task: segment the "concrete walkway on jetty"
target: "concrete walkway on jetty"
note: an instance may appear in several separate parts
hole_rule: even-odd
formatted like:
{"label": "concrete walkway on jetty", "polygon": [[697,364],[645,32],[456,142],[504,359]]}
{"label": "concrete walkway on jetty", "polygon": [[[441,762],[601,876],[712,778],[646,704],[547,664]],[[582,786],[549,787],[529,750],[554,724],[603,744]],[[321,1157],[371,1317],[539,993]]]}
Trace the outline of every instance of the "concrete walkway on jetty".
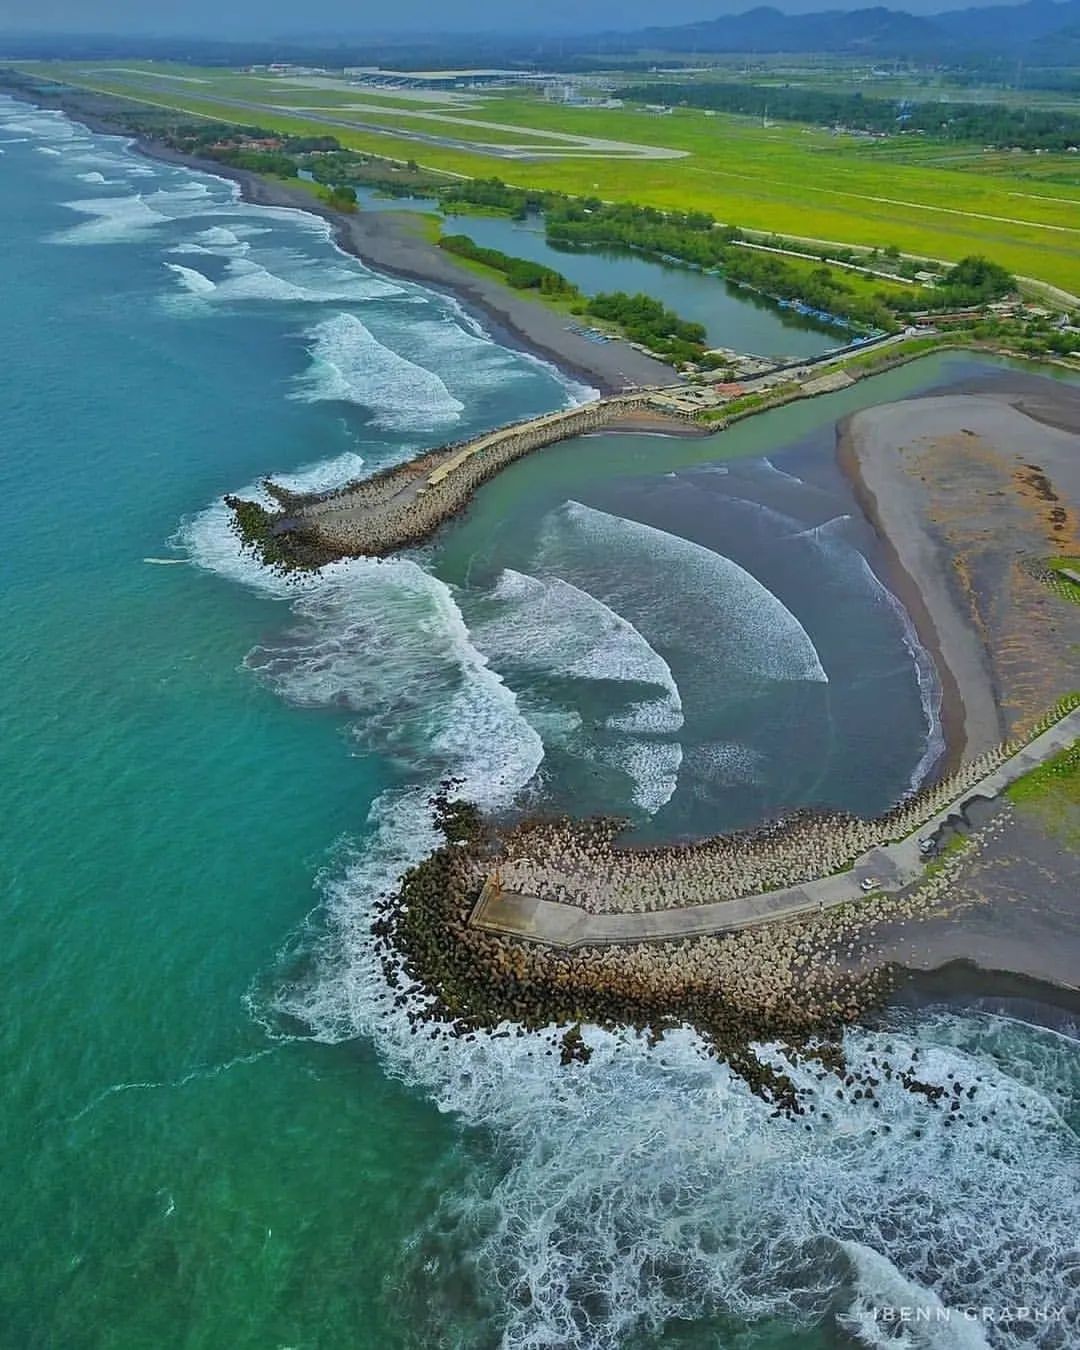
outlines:
{"label": "concrete walkway on jetty", "polygon": [[874,879],[873,893],[897,893],[920,881],[933,861],[933,854],[924,857],[919,842],[930,837],[938,841],[947,828],[964,835],[970,827],[969,808],[995,802],[1013,782],[1080,739],[1080,709],[1075,709],[1050,727],[903,840],[869,850],[855,861],[849,870],[798,886],[738,899],[650,912],[591,914],[574,905],[498,890],[488,881],[470,917],[471,926],[561,949],[679,939],[721,933],[809,914],[867,899],[862,883]]}
{"label": "concrete walkway on jetty", "polygon": [[695,425],[693,410],[682,413],[674,406],[659,407],[654,403],[655,391],[641,390],[586,403],[495,429],[461,444],[440,447],[373,477],[289,506],[285,531],[305,534],[341,554],[385,554],[425,539],[467,503],[478,487],[506,465],[532,451],[645,415],[659,424],[707,435],[705,429]]}

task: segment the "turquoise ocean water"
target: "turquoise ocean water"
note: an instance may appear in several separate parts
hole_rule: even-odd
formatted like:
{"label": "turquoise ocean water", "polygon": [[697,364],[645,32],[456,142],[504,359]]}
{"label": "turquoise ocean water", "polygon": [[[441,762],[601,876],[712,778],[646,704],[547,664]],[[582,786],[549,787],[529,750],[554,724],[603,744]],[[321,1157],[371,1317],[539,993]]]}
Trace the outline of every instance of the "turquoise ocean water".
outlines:
{"label": "turquoise ocean water", "polygon": [[[451,770],[483,804],[615,802],[645,830],[688,831],[746,810],[863,793],[858,765],[890,764],[884,796],[898,795],[933,763],[936,689],[908,625],[868,566],[878,561],[821,449],[854,394],[749,424],[718,447],[634,437],[592,439],[515,466],[435,550],[383,564],[350,562],[297,590],[262,576],[236,549],[217,499],[271,470],[327,485],[476,429],[588,395],[539,362],[500,347],[448,300],[372,274],[337,252],[316,219],[242,206],[226,183],[151,162],[62,118],[0,99],[0,274],[3,284],[0,516],[3,544],[0,734],[6,754],[2,794],[4,1259],[0,1264],[0,1345],[23,1347],[582,1347],[1067,1346],[1055,1321],[1000,1324],[940,1316],[900,1335],[880,1307],[1057,1306],[1076,1299],[1077,1045],[1070,1037],[997,1015],[929,1010],[850,1037],[853,1059],[917,1044],[932,1073],[982,1075],[988,1117],[960,1134],[901,1092],[872,1114],[847,1105],[813,1128],[776,1120],[684,1033],[655,1048],[597,1032],[590,1066],[561,1072],[538,1037],[487,1037],[468,1044],[409,1034],[369,952],[370,904],[429,840],[424,797]],[[760,724],[778,720],[816,752],[817,779],[793,776]],[[653,601],[673,586],[710,609],[709,640],[691,641],[681,612]],[[952,377],[941,363],[889,377],[891,398]],[[895,714],[883,731],[866,710],[885,690]],[[846,648],[840,613],[859,628],[860,650]]]}

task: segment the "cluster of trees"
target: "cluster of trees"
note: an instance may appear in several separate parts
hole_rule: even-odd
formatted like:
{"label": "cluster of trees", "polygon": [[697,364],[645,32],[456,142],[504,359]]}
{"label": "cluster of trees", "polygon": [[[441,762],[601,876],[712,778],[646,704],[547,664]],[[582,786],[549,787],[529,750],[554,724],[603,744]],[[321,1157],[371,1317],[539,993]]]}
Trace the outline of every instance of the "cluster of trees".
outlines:
{"label": "cluster of trees", "polygon": [[336,210],[348,212],[355,212],[357,208],[357,198],[355,188],[346,184],[337,184],[322,189],[322,194],[325,201]]}
{"label": "cluster of trees", "polygon": [[297,164],[295,159],[280,151],[263,151],[238,147],[221,147],[209,146],[202,153],[208,158],[233,167],[261,174],[288,178],[297,176]]}
{"label": "cluster of trees", "polygon": [[588,301],[585,311],[592,316],[617,324],[630,339],[675,362],[696,362],[702,357],[707,332],[702,324],[683,319],[660,302],[642,293],[632,295],[622,292],[599,293]]}
{"label": "cluster of trees", "polygon": [[653,208],[625,204],[604,204],[596,199],[561,203],[549,209],[546,218],[546,234],[549,244],[565,247],[615,245],[681,261],[706,269],[723,266],[732,240],[738,237],[737,230],[717,228],[713,216],[703,212],[665,214]]}
{"label": "cluster of trees", "polygon": [[718,82],[671,83],[630,86],[617,91],[617,96],[636,102],[677,104],[760,117],[767,110],[769,118],[870,132],[919,132],[945,141],[1030,149],[1064,150],[1080,143],[1080,114],[1061,110],[990,103],[909,102],[819,89]]}
{"label": "cluster of trees", "polygon": [[1015,278],[1004,268],[981,256],[972,255],[965,258],[946,272],[939,282],[934,292],[930,293],[931,305],[943,295],[950,306],[963,308],[986,304],[999,300],[1017,288]]}
{"label": "cluster of trees", "polygon": [[554,269],[481,246],[464,234],[441,237],[440,246],[453,254],[481,263],[502,273],[510,286],[519,289],[535,289],[544,295],[575,301],[574,312],[604,320],[618,326],[627,337],[674,362],[692,362],[702,360],[706,336],[705,326],[684,319],[658,301],[644,294],[602,293],[585,299],[574,284]]}
{"label": "cluster of trees", "polygon": [[895,316],[885,296],[857,294],[841,274],[824,265],[798,270],[776,255],[743,248],[733,247],[723,269],[727,278],[777,299],[798,302],[812,309],[869,328],[888,330],[896,326]]}
{"label": "cluster of trees", "polygon": [[515,219],[524,219],[528,214],[544,209],[548,199],[546,193],[512,188],[496,177],[487,179],[463,180],[440,189],[439,194],[443,207],[451,211],[458,205],[477,207],[490,211],[508,215]]}
{"label": "cluster of trees", "polygon": [[434,196],[446,185],[446,178],[421,168],[413,161],[403,165],[380,157],[353,151],[340,151],[313,155],[305,159],[303,165],[319,183],[346,183],[372,188],[389,196]]}
{"label": "cluster of trees", "polygon": [[467,235],[445,235],[439,241],[442,248],[453,254],[481,263],[502,273],[510,286],[516,289],[537,289],[544,295],[571,298],[579,295],[578,288],[563,275],[551,268],[506,254],[496,249],[480,246]]}
{"label": "cluster of trees", "polygon": [[1080,356],[1080,315],[1073,315],[1070,324],[1066,327],[1047,319],[1016,320],[1012,319],[986,319],[974,324],[971,331],[975,338],[1000,344],[1012,350],[1033,356]]}

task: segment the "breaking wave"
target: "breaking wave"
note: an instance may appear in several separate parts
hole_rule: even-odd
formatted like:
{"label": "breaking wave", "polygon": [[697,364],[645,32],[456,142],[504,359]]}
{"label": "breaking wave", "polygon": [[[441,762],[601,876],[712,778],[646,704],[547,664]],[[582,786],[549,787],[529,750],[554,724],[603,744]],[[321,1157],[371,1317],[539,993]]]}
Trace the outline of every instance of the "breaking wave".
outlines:
{"label": "breaking wave", "polygon": [[434,779],[450,773],[462,779],[461,794],[486,809],[502,807],[533,777],[544,755],[540,737],[522,716],[515,697],[473,643],[449,588],[412,560],[396,559],[388,561],[353,560],[325,570],[317,584],[295,600],[293,610],[298,622],[279,642],[254,649],[245,663],[289,701],[302,706],[338,707],[354,715],[365,746],[377,745]]}
{"label": "breaking wave", "polygon": [[406,359],[378,341],[357,317],[343,312],[317,325],[312,331],[311,366],[299,382],[301,388],[292,396],[308,401],[339,401],[352,403],[371,411],[380,425],[406,430],[430,430],[455,423],[465,406],[452,395],[438,375]]}
{"label": "breaking wave", "polygon": [[[662,649],[688,644],[705,660],[714,681],[771,679],[824,682],[828,679],[807,631],[780,599],[733,561],[693,542],[639,522],[570,502],[549,517],[543,531],[540,555],[544,567],[595,589],[616,611],[627,616],[655,647]],[[693,632],[687,629],[687,615],[693,615]]]}
{"label": "breaking wave", "polygon": [[[203,510],[185,519],[170,541],[173,546],[184,551],[197,566],[270,595],[287,598],[319,583],[319,577],[308,574],[281,575],[266,568],[245,549],[232,526],[233,516],[222,497]],[[364,462],[357,453],[349,451],[331,460],[319,461],[273,477],[285,487],[298,492],[321,492],[342,486],[360,475]],[[277,505],[259,482],[240,488],[237,495],[246,500],[257,501],[271,510]]]}
{"label": "breaking wave", "polygon": [[498,606],[495,614],[472,625],[474,641],[512,682],[532,676],[655,687],[657,695],[638,698],[626,708],[606,718],[600,743],[581,730],[572,747],[585,757],[602,762],[628,775],[633,782],[632,802],[652,815],[674,796],[683,752],[679,743],[625,739],[631,737],[668,735],[680,731],[684,720],[680,693],[668,664],[629,622],[590,594],[554,576],[535,577],[508,568],[502,572],[490,599]]}
{"label": "breaking wave", "polygon": [[141,195],[75,200],[63,204],[70,209],[91,218],[51,235],[52,242],[69,245],[123,244],[147,235],[163,223],[166,218],[148,205]]}
{"label": "breaking wave", "polygon": [[[635,1336],[657,1336],[667,1324],[712,1318],[779,1319],[805,1328],[831,1323],[870,1346],[914,1350],[970,1350],[983,1344],[979,1326],[939,1323],[918,1339],[883,1339],[889,1309],[912,1302],[952,1309],[984,1306],[1075,1307],[1075,1202],[1080,1172],[1076,1138],[1060,1115],[1059,1084],[1080,1078],[1078,1043],[980,1014],[921,1016],[919,1025],[847,1033],[846,1050],[852,1070],[871,1072],[883,1056],[900,1065],[918,1051],[921,1077],[975,1086],[978,1105],[961,1125],[893,1081],[881,1085],[876,1106],[836,1097],[834,1080],[763,1050],[798,1081],[808,1115],[779,1120],[688,1031],[671,1034],[656,1048],[634,1035],[584,1030],[594,1058],[571,1072],[559,1069],[551,1035],[480,1034],[466,1040],[413,1035],[382,980],[369,935],[376,898],[429,842],[416,798],[386,796],[371,813],[372,842],[324,888],[329,934],[313,973],[279,998],[278,1010],[303,1019],[321,1040],[373,1036],[388,1070],[481,1133],[476,1163],[416,1237],[401,1277],[401,1293],[430,1307],[431,1334],[447,1335],[459,1316],[465,1344],[481,1316],[494,1322],[501,1345],[518,1349],[616,1350]],[[986,1338],[1006,1350],[1053,1350],[1055,1327],[1014,1323]]]}
{"label": "breaking wave", "polygon": [[537,578],[507,568],[501,574],[492,597],[504,606],[500,615],[476,627],[477,640],[494,660],[534,666],[566,676],[654,685],[664,691],[661,700],[668,731],[682,727],[681,699],[670,667],[633,625],[593,595],[555,576]]}
{"label": "breaking wave", "polygon": [[166,263],[167,269],[173,273],[184,288],[191,293],[199,296],[211,294],[217,290],[216,283],[197,270],[180,264]]}
{"label": "breaking wave", "polygon": [[[217,302],[267,302],[317,304],[368,300],[395,293],[396,289],[364,274],[355,275],[343,269],[320,267],[316,264],[292,265],[293,278],[280,275],[269,268],[244,256],[232,256],[226,266],[224,278],[216,282],[194,269],[166,263],[168,267],[181,276],[185,288],[203,298],[211,297]],[[212,252],[217,250],[190,244],[171,251]]]}

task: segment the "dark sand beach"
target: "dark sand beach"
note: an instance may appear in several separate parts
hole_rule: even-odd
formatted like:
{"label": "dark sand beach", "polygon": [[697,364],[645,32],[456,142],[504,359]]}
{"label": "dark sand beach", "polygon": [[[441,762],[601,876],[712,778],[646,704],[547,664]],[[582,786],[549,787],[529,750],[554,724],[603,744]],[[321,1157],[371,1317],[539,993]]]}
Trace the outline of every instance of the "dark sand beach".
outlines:
{"label": "dark sand beach", "polygon": [[[547,359],[568,375],[605,395],[629,388],[670,385],[681,379],[670,366],[637,350],[627,341],[593,342],[570,329],[568,317],[499,282],[466,269],[423,235],[416,213],[390,211],[345,213],[333,209],[305,188],[206,159],[183,154],[152,138],[139,138],[134,143],[142,154],[169,163],[181,165],[237,183],[243,198],[253,204],[293,208],[322,217],[332,225],[337,245],[367,265],[397,278],[431,286],[452,296],[476,315],[499,342]],[[62,94],[31,92],[12,86],[7,92],[42,107],[61,109],[97,132],[126,135],[124,127],[109,116],[116,103],[107,96],[69,89]]]}
{"label": "dark sand beach", "polygon": [[[1010,371],[919,398],[859,412],[842,425],[839,456],[894,564],[893,582],[936,660],[944,689],[943,713],[951,756],[969,758],[995,739],[1020,732],[1048,705],[1080,685],[1080,608],[1050,592],[1029,566],[1042,557],[1080,552],[1080,392],[1075,385]],[[876,928],[874,961],[896,963],[914,972],[942,972],[939,981],[916,985],[929,997],[951,989],[949,971],[959,972],[958,995],[1003,988],[1017,976],[1040,982],[1045,990],[1076,990],[1080,958],[1080,825],[1075,808],[1062,799],[1041,807],[1003,803],[943,897],[928,911],[898,914]]]}
{"label": "dark sand beach", "polygon": [[[951,393],[867,409],[847,420],[840,429],[840,460],[896,566],[894,580],[941,672],[950,746],[969,758],[1018,730],[1076,685],[1075,642],[1080,639],[1080,612],[1059,603],[1032,577],[1024,562],[1078,549],[1076,502],[1080,502],[1080,439],[1065,427],[1076,425],[1080,398],[1074,387],[1042,381],[1022,399],[1008,384],[996,392]],[[1040,409],[1039,421],[1027,408]]]}

